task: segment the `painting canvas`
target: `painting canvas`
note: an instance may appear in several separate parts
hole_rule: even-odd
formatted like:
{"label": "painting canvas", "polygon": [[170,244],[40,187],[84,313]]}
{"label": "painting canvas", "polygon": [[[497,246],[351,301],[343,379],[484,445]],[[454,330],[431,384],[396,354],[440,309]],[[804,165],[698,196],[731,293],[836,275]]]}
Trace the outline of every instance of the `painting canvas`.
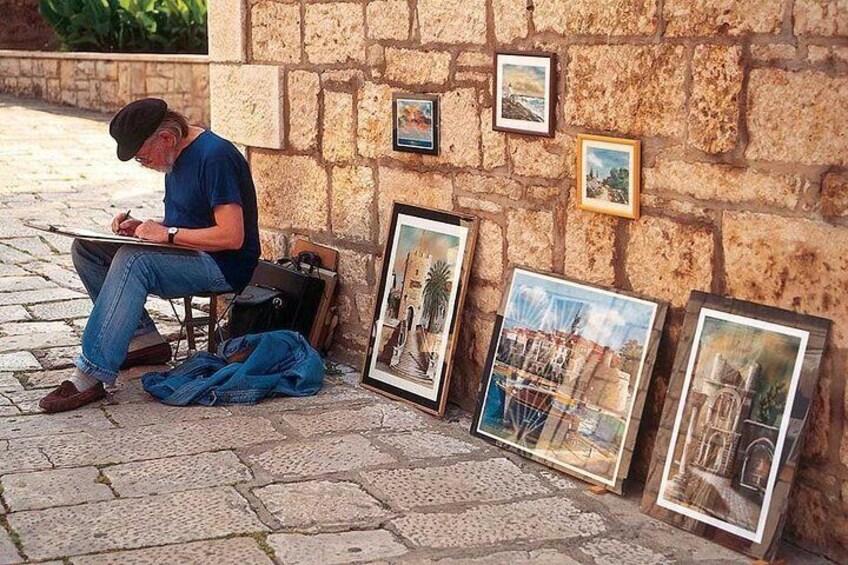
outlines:
{"label": "painting canvas", "polygon": [[662,424],[667,431],[658,437],[645,505],[649,512],[688,529],[703,532],[756,557],[768,556],[781,526],[798,451],[798,444],[817,374],[828,323],[823,320],[730,299],[693,292],[685,323],[687,343],[680,346]]}
{"label": "painting canvas", "polygon": [[415,152],[435,155],[439,152],[438,139],[438,97],[429,95],[395,94],[393,98],[393,149],[398,151]]}
{"label": "painting canvas", "polygon": [[640,159],[640,141],[582,134],[578,134],[578,191],[579,207],[583,209],[631,218],[639,218]]}
{"label": "painting canvas", "polygon": [[472,433],[583,479],[620,493],[628,471],[645,395],[666,310],[664,305],[637,296],[522,269],[514,269],[502,314],[498,318],[477,405]]}
{"label": "painting canvas", "polygon": [[497,130],[537,135],[554,136],[554,118],[555,96],[554,79],[556,66],[554,54],[522,53],[496,53],[495,58],[496,77],[495,84],[495,102],[493,110],[493,129]]}
{"label": "painting canvas", "polygon": [[400,204],[396,204],[393,211],[369,350],[363,375],[363,385],[411,402],[432,413],[441,414],[444,409],[459,313],[462,307],[476,232],[476,222],[473,218]]}

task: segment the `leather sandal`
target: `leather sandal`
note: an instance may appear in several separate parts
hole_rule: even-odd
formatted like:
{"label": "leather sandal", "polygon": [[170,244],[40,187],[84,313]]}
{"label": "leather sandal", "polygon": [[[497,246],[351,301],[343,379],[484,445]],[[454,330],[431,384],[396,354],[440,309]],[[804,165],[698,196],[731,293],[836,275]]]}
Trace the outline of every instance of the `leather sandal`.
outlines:
{"label": "leather sandal", "polygon": [[148,347],[129,352],[124,362],[121,367],[122,370],[141,365],[162,365],[171,360],[171,348],[167,341]]}
{"label": "leather sandal", "polygon": [[84,391],[80,392],[70,380],[65,380],[59,386],[40,400],[39,405],[41,409],[48,413],[53,413],[73,410],[90,403],[105,397],[106,392],[102,382]]}

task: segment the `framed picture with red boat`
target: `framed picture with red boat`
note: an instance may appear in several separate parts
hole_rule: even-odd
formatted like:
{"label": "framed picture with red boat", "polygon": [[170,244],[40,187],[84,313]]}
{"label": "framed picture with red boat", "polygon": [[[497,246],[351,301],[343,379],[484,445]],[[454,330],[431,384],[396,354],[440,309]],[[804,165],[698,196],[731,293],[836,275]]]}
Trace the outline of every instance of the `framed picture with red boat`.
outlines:
{"label": "framed picture with red boat", "polygon": [[440,416],[444,413],[459,326],[477,233],[477,218],[471,216],[394,202],[376,300],[370,339],[361,380],[362,385],[387,396],[407,402],[429,413]]}
{"label": "framed picture with red boat", "polygon": [[635,294],[521,268],[514,268],[499,310],[480,388],[471,433],[541,463],[621,494],[628,471],[667,308],[665,304]]}
{"label": "framed picture with red boat", "polygon": [[776,553],[786,515],[790,491],[798,465],[804,433],[816,386],[830,322],[824,319],[693,290],[688,303],[642,501],[643,512],[759,559],[772,560]]}

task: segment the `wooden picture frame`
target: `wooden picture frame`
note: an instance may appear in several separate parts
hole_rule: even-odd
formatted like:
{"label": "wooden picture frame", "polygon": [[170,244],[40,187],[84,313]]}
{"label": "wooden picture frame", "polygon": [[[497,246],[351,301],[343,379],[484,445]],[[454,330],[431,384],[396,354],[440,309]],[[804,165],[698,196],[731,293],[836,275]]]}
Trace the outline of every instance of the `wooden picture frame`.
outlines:
{"label": "wooden picture frame", "polygon": [[637,220],[640,213],[641,146],[640,140],[585,134],[577,134],[576,167],[578,208]]}
{"label": "wooden picture frame", "polygon": [[621,495],[627,476],[667,309],[666,304],[628,292],[522,268],[514,268],[499,309],[478,396],[471,433],[501,447]]}
{"label": "wooden picture frame", "polygon": [[690,295],[642,502],[642,510],[647,514],[758,559],[773,560],[777,550],[787,512],[789,497],[801,454],[805,428],[817,383],[830,322],[824,319],[694,290]]}
{"label": "wooden picture frame", "polygon": [[444,413],[448,394],[455,349],[477,235],[478,221],[474,216],[426,208],[395,202],[393,206],[368,344],[361,380],[362,386],[389,397],[406,402],[440,418]]}
{"label": "wooden picture frame", "polygon": [[498,131],[548,137],[555,136],[556,84],[557,59],[555,53],[504,51],[497,51],[494,56],[495,79],[494,84],[492,116],[493,130]]}
{"label": "wooden picture frame", "polygon": [[435,155],[439,154],[440,121],[439,100],[438,95],[393,93],[392,106],[393,142],[393,149],[397,151]]}

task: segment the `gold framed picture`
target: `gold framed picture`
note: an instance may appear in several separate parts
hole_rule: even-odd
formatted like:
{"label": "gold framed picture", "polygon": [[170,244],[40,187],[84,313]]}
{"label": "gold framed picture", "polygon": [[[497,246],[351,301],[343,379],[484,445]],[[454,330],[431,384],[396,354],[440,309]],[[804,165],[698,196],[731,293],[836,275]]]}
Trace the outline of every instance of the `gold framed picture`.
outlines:
{"label": "gold framed picture", "polygon": [[578,208],[633,219],[639,218],[640,183],[641,171],[640,140],[584,134],[577,134],[577,184]]}

